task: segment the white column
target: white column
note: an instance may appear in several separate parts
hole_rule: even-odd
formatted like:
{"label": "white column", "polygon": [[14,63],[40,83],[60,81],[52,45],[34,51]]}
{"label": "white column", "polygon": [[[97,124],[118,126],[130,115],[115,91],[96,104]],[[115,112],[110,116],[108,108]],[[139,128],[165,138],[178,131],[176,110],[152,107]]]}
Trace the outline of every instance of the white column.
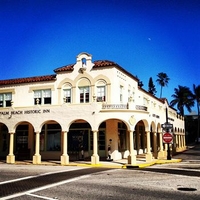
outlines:
{"label": "white column", "polygon": [[35,155],[33,157],[33,164],[41,164],[41,160],[40,149],[40,132],[36,132],[35,135],[36,138],[35,143]]}
{"label": "white column", "polygon": [[183,144],[185,150],[186,148],[186,142],[185,133],[183,136]]}
{"label": "white column", "polygon": [[173,134],[175,135],[175,140],[176,150],[176,152],[178,148],[178,144],[177,133]]}
{"label": "white column", "polygon": [[152,160],[152,155],[150,149],[150,145],[151,147],[150,142],[150,131],[148,131],[146,132],[147,138],[147,151],[146,158],[146,162],[151,162]]}
{"label": "white column", "polygon": [[155,132],[151,133],[153,134],[153,140],[152,149],[154,157],[157,158],[158,151],[157,144],[157,133]]}
{"label": "white column", "polygon": [[181,143],[180,134],[179,132],[178,139],[178,144],[180,150],[181,148]]}
{"label": "white column", "polygon": [[68,165],[69,163],[69,158],[67,150],[67,142],[68,144],[67,135],[67,131],[64,131],[62,132],[63,136],[63,153],[61,157],[61,165]]}
{"label": "white column", "polygon": [[97,140],[98,133],[97,135],[98,131],[94,130],[96,131],[93,131],[93,154],[91,158],[91,164],[95,165],[99,164],[98,148],[98,138]]}
{"label": "white column", "polygon": [[162,132],[159,132],[159,143],[160,151],[158,153],[158,159],[164,159],[165,157],[165,155],[163,147],[163,143]]}
{"label": "white column", "polygon": [[9,154],[6,159],[6,163],[11,163],[11,164],[15,163],[15,157],[13,152],[14,148],[14,133],[8,133],[10,134],[9,149]]}
{"label": "white column", "polygon": [[128,157],[128,164],[132,165],[136,164],[136,156],[134,152],[134,148],[133,135],[133,131],[129,131],[129,136],[130,142],[129,140],[130,144],[129,147],[130,145],[130,155]]}

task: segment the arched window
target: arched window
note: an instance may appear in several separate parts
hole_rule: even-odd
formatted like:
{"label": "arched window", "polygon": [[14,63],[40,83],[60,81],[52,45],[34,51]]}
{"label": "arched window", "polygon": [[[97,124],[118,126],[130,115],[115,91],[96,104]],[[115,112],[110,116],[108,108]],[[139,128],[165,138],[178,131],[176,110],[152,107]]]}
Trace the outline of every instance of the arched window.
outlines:
{"label": "arched window", "polygon": [[97,85],[97,102],[101,102],[106,101],[106,86],[105,81],[102,80],[98,82]]}
{"label": "arched window", "polygon": [[90,102],[90,85],[91,85],[89,80],[86,78],[84,78],[80,80],[78,84],[79,90],[79,97],[80,103],[86,103]]}
{"label": "arched window", "polygon": [[72,101],[72,89],[70,84],[66,83],[63,87],[63,99],[65,103],[71,103]]}

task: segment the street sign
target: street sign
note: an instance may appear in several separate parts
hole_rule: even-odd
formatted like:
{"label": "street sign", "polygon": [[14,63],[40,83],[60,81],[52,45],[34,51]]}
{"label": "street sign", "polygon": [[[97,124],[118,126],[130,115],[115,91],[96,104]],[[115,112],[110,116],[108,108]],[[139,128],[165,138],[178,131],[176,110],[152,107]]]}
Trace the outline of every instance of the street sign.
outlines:
{"label": "street sign", "polygon": [[171,124],[167,122],[163,124],[161,124],[161,127],[164,129],[173,129],[173,124]]}
{"label": "street sign", "polygon": [[166,132],[164,133],[163,134],[163,142],[166,143],[172,143],[173,141],[173,134]]}

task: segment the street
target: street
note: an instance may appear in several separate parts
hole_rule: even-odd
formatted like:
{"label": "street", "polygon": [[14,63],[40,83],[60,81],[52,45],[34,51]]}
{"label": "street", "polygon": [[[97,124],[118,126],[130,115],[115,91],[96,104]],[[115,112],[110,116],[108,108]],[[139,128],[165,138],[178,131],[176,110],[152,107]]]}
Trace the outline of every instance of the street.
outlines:
{"label": "street", "polygon": [[9,199],[32,200],[47,199],[51,200],[55,199],[64,200],[77,200],[81,199],[86,200],[100,200],[111,199],[115,200],[128,199],[126,200],[143,199],[148,200],[159,199],[163,200],[170,199],[179,199],[183,200],[194,199],[199,199],[200,193],[200,148],[197,147],[175,156],[175,158],[181,158],[184,160],[179,163],[172,163],[161,165],[156,165],[146,168],[120,169],[112,169],[100,167],[55,166],[18,165],[0,164],[0,199],[4,200]]}

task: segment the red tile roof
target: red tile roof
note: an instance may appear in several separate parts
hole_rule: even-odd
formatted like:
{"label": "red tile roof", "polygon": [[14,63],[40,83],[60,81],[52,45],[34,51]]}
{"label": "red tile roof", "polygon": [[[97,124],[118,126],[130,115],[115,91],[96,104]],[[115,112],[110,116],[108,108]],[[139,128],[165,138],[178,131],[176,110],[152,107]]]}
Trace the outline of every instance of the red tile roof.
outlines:
{"label": "red tile roof", "polygon": [[[40,76],[34,77],[22,78],[14,79],[4,80],[0,80],[0,86],[3,85],[19,84],[24,83],[40,82],[45,81],[51,81],[56,79],[56,74],[54,75]],[[106,60],[97,60],[99,61],[94,61],[94,64],[93,69],[98,69],[104,67],[110,67],[112,66],[117,68],[122,71],[129,76],[137,81],[139,81],[137,78],[130,73],[124,69],[119,65],[116,63],[112,61]],[[69,71],[73,71],[74,69],[74,65],[76,64],[71,64],[62,67],[56,68],[54,71],[55,73]]]}
{"label": "red tile roof", "polygon": [[[112,61],[106,60],[98,60],[93,62],[94,64],[93,69],[98,69],[104,67],[109,67],[113,66],[124,72],[126,74],[132,77],[134,80],[139,81],[137,77],[134,76],[130,73],[124,69],[119,65],[116,63]],[[54,70],[55,74],[57,72],[72,71],[73,71],[74,67],[75,64],[70,64],[72,65],[67,65],[56,69]]]}
{"label": "red tile roof", "polygon": [[134,76],[119,65],[116,63],[112,61],[105,60],[101,60],[99,61],[94,61],[95,66],[94,64],[93,68],[95,69],[96,68],[104,67],[113,66],[124,72],[124,73],[128,75],[136,81],[138,82],[139,80],[138,78]]}
{"label": "red tile roof", "polygon": [[93,68],[105,67],[110,66],[115,66],[120,67],[118,64],[112,61],[104,60],[97,60],[99,61],[94,61],[94,65]]}
{"label": "red tile roof", "polygon": [[0,86],[3,85],[19,84],[24,83],[40,82],[47,81],[51,81],[56,79],[56,75],[48,75],[44,76],[38,76],[32,77],[22,78],[12,79],[4,80],[0,80]]}
{"label": "red tile roof", "polygon": [[55,74],[57,72],[69,71],[73,71],[74,69],[74,65],[76,64],[72,64],[68,65],[65,65],[67,66],[60,67],[54,70]]}

